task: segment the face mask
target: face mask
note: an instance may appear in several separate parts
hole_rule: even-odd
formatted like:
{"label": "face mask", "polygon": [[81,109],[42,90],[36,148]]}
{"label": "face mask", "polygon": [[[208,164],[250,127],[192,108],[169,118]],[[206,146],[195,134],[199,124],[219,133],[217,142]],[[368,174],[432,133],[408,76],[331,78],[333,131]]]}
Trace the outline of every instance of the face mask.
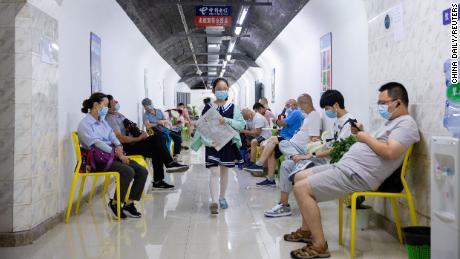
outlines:
{"label": "face mask", "polygon": [[153,110],[155,109],[153,104],[152,104],[147,107]]}
{"label": "face mask", "polygon": [[337,113],[334,111],[325,111],[326,116],[332,119],[336,118],[337,117]]}
{"label": "face mask", "polygon": [[228,97],[228,91],[215,91],[215,95],[218,100],[226,100]]}
{"label": "face mask", "polygon": [[102,108],[98,110],[98,114],[101,119],[104,119],[108,112],[108,107],[102,107]]}
{"label": "face mask", "polygon": [[293,109],[289,107],[288,109],[287,107],[285,114],[286,112],[286,116],[288,116],[293,110]]}
{"label": "face mask", "polygon": [[120,109],[120,106],[117,102],[115,106],[115,110],[117,113]]}
{"label": "face mask", "polygon": [[388,105],[379,105],[378,108],[379,113],[383,119],[389,120],[393,114],[388,111]]}

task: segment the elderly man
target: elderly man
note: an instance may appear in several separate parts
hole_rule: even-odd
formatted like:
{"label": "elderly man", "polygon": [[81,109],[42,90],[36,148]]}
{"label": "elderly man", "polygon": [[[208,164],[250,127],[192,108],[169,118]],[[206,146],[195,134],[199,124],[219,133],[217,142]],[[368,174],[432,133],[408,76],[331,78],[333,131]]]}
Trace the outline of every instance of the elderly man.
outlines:
{"label": "elderly man", "polygon": [[[298,103],[295,99],[291,99],[286,102],[286,109],[289,111],[286,119],[281,119],[276,122],[283,127],[279,135],[275,137],[270,137],[270,139],[262,143],[262,154],[255,164],[247,167],[246,170],[253,172],[259,172],[263,171],[263,166],[265,162],[267,162],[268,170],[267,178],[263,181],[255,185],[259,187],[276,187],[275,176],[276,159],[282,156],[281,152],[278,145],[282,140],[289,140],[293,137],[295,133],[300,127],[304,119],[304,116],[301,110],[297,108]],[[304,105],[308,101],[306,96],[302,95],[297,99],[303,103],[300,104]]]}
{"label": "elderly man", "polygon": [[125,152],[129,155],[141,155],[152,159],[154,177],[151,188],[160,190],[165,189],[171,189],[175,187],[169,184],[164,181],[164,168],[165,166],[168,173],[177,172],[182,172],[187,171],[189,167],[186,165],[181,164],[174,161],[166,147],[166,141],[164,136],[160,135],[147,136],[145,132],[138,136],[134,137],[125,127],[124,122],[127,118],[119,112],[120,104],[110,95],[108,95],[109,103],[109,111],[106,117],[106,120],[113,130],[116,136],[123,145]]}
{"label": "elderly man", "polygon": [[[392,174],[401,164],[408,148],[413,144],[419,141],[419,135],[418,128],[413,118],[409,115],[408,108],[409,100],[407,92],[402,84],[391,82],[380,87],[377,105],[379,114],[387,122],[373,136],[363,131],[357,133],[358,142],[352,146],[337,164],[314,167],[297,173],[294,179],[294,191],[301,213],[303,221],[301,228],[294,232],[283,237],[286,241],[307,242],[304,247],[291,252],[291,258],[323,258],[331,256],[324,236],[318,202],[328,201],[343,197],[351,192],[372,191],[377,190],[384,180]],[[294,235],[298,239],[291,239]]]}
{"label": "elderly man", "polygon": [[246,120],[247,129],[240,131],[241,134],[245,135],[247,140],[250,139],[250,158],[252,163],[255,163],[256,159],[256,154],[257,146],[259,146],[261,142],[265,141],[271,137],[271,131],[266,129],[270,126],[268,122],[260,113],[257,113],[252,110],[246,108],[241,111],[244,119]]}

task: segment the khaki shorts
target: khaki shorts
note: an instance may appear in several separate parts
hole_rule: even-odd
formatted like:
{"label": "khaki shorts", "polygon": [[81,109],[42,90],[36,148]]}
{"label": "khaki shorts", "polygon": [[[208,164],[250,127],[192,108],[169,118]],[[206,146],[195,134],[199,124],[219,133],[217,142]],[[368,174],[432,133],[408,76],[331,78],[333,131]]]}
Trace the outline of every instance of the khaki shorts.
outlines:
{"label": "khaki shorts", "polygon": [[307,178],[314,193],[315,198],[317,202],[329,201],[332,200],[345,197],[348,193],[367,191],[371,191],[371,189],[359,175],[345,173],[334,165],[324,165],[311,168],[312,174]]}

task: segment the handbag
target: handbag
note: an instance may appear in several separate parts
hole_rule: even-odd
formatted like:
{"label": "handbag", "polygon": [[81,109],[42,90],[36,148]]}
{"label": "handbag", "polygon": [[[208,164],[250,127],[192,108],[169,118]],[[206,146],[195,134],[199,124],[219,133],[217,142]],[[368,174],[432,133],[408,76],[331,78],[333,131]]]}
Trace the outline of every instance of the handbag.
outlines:
{"label": "handbag", "polygon": [[115,158],[115,151],[113,147],[112,148],[111,152],[106,152],[103,150],[93,145],[88,151],[86,161],[88,167],[89,164],[91,171],[106,171],[111,167],[113,162]]}
{"label": "handbag", "polygon": [[134,137],[139,137],[142,133],[142,131],[138,128],[137,124],[133,122],[128,119],[124,119],[123,122],[123,124],[128,133],[132,135]]}

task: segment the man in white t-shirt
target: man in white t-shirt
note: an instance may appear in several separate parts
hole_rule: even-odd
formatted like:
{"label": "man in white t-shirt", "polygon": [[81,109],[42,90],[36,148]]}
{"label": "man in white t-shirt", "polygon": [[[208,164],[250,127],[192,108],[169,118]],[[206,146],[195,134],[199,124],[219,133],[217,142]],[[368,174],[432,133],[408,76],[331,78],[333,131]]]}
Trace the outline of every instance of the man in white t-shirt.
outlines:
{"label": "man in white t-shirt", "polygon": [[271,130],[269,130],[269,124],[263,115],[247,108],[242,110],[243,118],[246,120],[247,129],[240,131],[240,133],[245,135],[251,139],[250,144],[250,154],[251,162],[255,163],[256,159],[256,152],[257,146],[259,146],[261,142],[265,141],[266,139],[270,138],[271,134]]}
{"label": "man in white t-shirt", "polygon": [[325,239],[321,222],[320,211],[317,203],[337,199],[354,192],[375,191],[384,181],[388,177],[401,166],[405,155],[410,146],[418,142],[420,138],[416,122],[409,114],[408,108],[409,100],[407,91],[401,83],[391,82],[380,87],[377,104],[379,115],[387,121],[374,137],[362,130],[357,133],[358,142],[351,146],[347,153],[335,164],[315,167],[296,173],[294,180],[294,191],[302,216],[302,227],[296,231],[284,236],[284,240],[296,242],[309,240],[307,245],[291,252],[291,258],[309,258],[318,257],[325,258],[331,256]]}
{"label": "man in white t-shirt", "polygon": [[[302,117],[304,118],[300,127],[289,140],[281,140],[277,146],[279,151],[280,156],[283,155],[286,157],[290,156],[294,154],[305,154],[306,152],[307,144],[311,141],[315,141],[319,139],[321,130],[322,122],[321,118],[319,114],[314,108],[311,96],[307,94],[303,94],[298,97],[297,103],[302,113]],[[269,174],[265,180],[255,185],[261,187],[272,186],[276,186],[274,175],[272,176]]]}
{"label": "man in white t-shirt", "polygon": [[[290,206],[288,202],[290,192],[292,191],[292,183],[289,178],[296,172],[314,166],[328,163],[332,144],[336,140],[345,139],[353,133],[349,119],[354,119],[353,115],[345,111],[344,98],[340,92],[336,90],[328,90],[321,95],[320,103],[320,107],[324,109],[327,117],[334,120],[332,136],[334,136],[327,144],[326,150],[311,154],[307,154],[306,150],[298,149],[294,149],[286,145],[280,147],[286,158],[282,163],[280,169],[280,184],[281,194],[279,203],[271,209],[266,211],[264,215],[268,217],[277,217],[288,216],[292,214]],[[298,138],[305,148],[309,141],[310,136],[315,136],[321,127],[322,123],[319,113],[315,111],[307,115],[308,123],[304,123],[309,129],[303,136]],[[294,140],[295,135],[291,140]]]}

